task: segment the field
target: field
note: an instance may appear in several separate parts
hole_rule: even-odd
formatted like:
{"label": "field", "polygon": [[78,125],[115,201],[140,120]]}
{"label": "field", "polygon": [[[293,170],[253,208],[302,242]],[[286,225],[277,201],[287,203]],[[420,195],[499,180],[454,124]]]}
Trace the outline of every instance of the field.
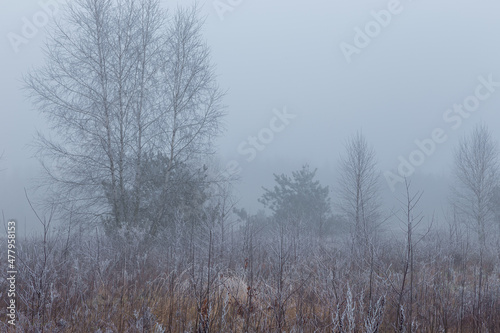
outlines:
{"label": "field", "polygon": [[[107,236],[98,231],[47,231],[43,236],[18,239],[17,311],[17,328],[24,332],[439,332],[500,332],[500,246],[493,244],[481,256],[464,233],[456,228],[424,234],[410,249],[406,242],[384,234],[368,246],[353,248],[348,232],[336,237],[305,236],[290,229],[248,223],[226,231],[217,227],[190,232],[172,230],[154,238],[146,236],[140,232]],[[4,332],[14,332],[4,320],[1,325]],[[8,289],[6,280],[1,280],[2,295]],[[7,316],[5,302],[0,312],[3,319]],[[2,271],[6,271],[6,260],[2,260]]]}

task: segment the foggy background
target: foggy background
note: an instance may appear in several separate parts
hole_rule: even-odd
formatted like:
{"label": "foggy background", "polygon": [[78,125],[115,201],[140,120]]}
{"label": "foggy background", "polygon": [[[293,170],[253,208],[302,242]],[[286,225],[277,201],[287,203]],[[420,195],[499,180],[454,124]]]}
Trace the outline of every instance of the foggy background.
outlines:
{"label": "foggy background", "polygon": [[[342,42],[353,44],[356,27],[364,28],[373,18],[369,12],[386,9],[391,1],[315,1],[311,2],[287,0],[262,1],[227,1],[200,1],[202,14],[206,16],[204,35],[212,52],[212,60],[217,66],[219,85],[228,92],[224,100],[228,113],[224,120],[226,130],[218,140],[217,155],[221,165],[236,159],[242,170],[236,188],[241,206],[254,211],[262,207],[256,200],[262,193],[261,186],[272,187],[273,173],[289,173],[305,163],[318,170],[318,179],[331,190],[330,196],[334,202],[339,154],[344,151],[343,145],[348,136],[360,130],[376,151],[381,173],[397,169],[400,155],[406,158],[417,148],[414,141],[429,138],[434,128],[442,128],[449,137],[412,175],[414,190],[423,190],[422,207],[428,217],[434,211],[439,214],[447,199],[452,152],[461,137],[481,121],[488,125],[496,140],[500,140],[500,87],[455,131],[443,119],[444,112],[474,93],[480,76],[500,81],[500,48],[498,43],[500,2],[494,1],[400,1],[401,13],[393,16],[390,24],[348,63],[340,47]],[[36,199],[31,188],[40,168],[29,147],[37,130],[46,131],[44,120],[25,98],[21,89],[22,74],[43,62],[41,47],[44,37],[43,27],[15,52],[8,38],[9,33],[22,34],[23,18],[31,20],[42,8],[37,0],[4,3],[1,15],[1,51],[0,55],[2,104],[0,115],[0,153],[4,153],[0,165],[0,207],[6,219],[17,218],[22,227],[26,218],[28,232],[38,226],[25,198],[24,187]],[[296,117],[250,162],[238,152],[238,146],[267,127],[274,116],[273,110],[285,109]],[[381,184],[387,210],[396,205],[395,196],[382,175]],[[229,5],[232,10],[219,14],[213,5]],[[165,7],[175,8],[176,1],[164,1]],[[182,4],[192,1],[177,1]]]}

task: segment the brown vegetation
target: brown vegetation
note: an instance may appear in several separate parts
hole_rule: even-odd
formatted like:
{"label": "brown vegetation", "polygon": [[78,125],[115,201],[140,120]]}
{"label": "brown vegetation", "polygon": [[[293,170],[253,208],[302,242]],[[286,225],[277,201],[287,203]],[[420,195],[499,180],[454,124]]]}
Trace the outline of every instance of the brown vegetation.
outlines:
{"label": "brown vegetation", "polygon": [[[19,239],[18,324],[26,332],[365,332],[403,332],[408,327],[415,332],[500,332],[500,271],[498,255],[491,251],[484,261],[481,304],[477,304],[479,273],[478,251],[469,245],[467,238],[458,243],[459,235],[451,231],[447,234],[435,232],[424,237],[414,255],[414,274],[412,287],[401,288],[405,265],[405,244],[391,240],[381,241],[375,248],[375,277],[370,277],[371,266],[351,253],[348,246],[337,239],[326,240],[321,244],[311,244],[298,256],[291,256],[289,238],[284,238],[281,255],[275,251],[277,235],[272,232],[253,238],[253,247],[248,248],[248,227],[232,232],[230,244],[220,244],[216,233],[205,242],[201,238],[189,248],[177,248],[161,239],[128,239],[126,243],[97,234],[88,238],[81,235],[52,236],[48,234],[44,239]],[[410,310],[412,314],[411,324],[405,321]],[[477,322],[479,307],[482,320]],[[0,314],[5,317],[5,306]],[[229,251],[219,251],[223,246]],[[367,293],[371,283],[372,293]]]}

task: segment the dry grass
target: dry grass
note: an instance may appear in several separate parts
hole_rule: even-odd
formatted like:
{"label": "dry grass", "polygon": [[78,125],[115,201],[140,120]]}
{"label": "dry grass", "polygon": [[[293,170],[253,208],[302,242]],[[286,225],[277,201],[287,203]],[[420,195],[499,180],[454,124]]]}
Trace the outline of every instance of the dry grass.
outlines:
{"label": "dry grass", "polygon": [[[248,258],[243,250],[228,251],[225,255],[212,258],[209,267],[206,253],[201,246],[195,257],[183,256],[180,250],[167,249],[168,245],[157,245],[144,248],[142,253],[123,251],[104,237],[78,241],[76,236],[70,246],[57,238],[46,244],[36,239],[21,241],[19,272],[17,281],[18,325],[25,332],[325,332],[367,332],[370,321],[381,332],[394,332],[397,313],[397,302],[402,281],[400,252],[395,244],[380,245],[370,297],[369,276],[366,265],[335,246],[313,249],[301,258],[289,258],[282,272],[278,275],[271,251],[266,250],[265,241],[255,250],[253,266],[248,264]],[[430,239],[415,260],[413,300],[408,299],[408,286],[403,293],[404,314],[408,315],[411,306],[414,332],[500,332],[500,273],[498,261],[493,255],[484,265],[481,300],[478,304],[478,262],[472,254],[467,259],[458,259],[454,247],[444,250],[442,245]],[[41,261],[44,246],[48,252],[45,261]],[[6,289],[4,279],[1,284],[2,291]],[[5,322],[1,331],[8,331]],[[4,305],[0,313],[5,318]],[[128,244],[133,249],[138,246]]]}

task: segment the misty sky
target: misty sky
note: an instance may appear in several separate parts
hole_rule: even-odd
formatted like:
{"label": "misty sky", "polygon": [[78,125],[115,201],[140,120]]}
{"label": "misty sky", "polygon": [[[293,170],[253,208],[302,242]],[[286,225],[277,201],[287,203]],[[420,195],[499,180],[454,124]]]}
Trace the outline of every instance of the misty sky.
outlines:
{"label": "misty sky", "polygon": [[[236,187],[243,207],[258,208],[257,199],[262,185],[271,186],[272,173],[291,172],[306,162],[317,168],[320,179],[334,190],[338,158],[349,135],[360,129],[376,150],[381,172],[398,169],[400,156],[406,159],[417,147],[415,141],[431,138],[434,129],[441,129],[447,140],[437,144],[435,149],[416,170],[415,187],[420,190],[418,180],[431,174],[421,185],[438,183],[438,179],[450,173],[452,151],[459,139],[479,122],[487,123],[496,140],[500,140],[500,87],[485,86],[484,81],[500,82],[500,2],[495,0],[473,1],[458,0],[434,1],[427,0],[375,1],[219,0],[200,0],[202,14],[206,15],[205,36],[210,47],[221,87],[228,91],[225,101],[228,114],[224,120],[226,131],[217,141],[219,158],[222,165],[234,159],[241,168],[241,181]],[[37,176],[38,165],[29,146],[37,130],[46,131],[43,119],[24,97],[21,89],[21,75],[44,60],[40,47],[44,37],[43,27],[15,48],[9,39],[14,35],[22,36],[24,23],[40,16],[43,9],[39,1],[25,0],[3,4],[1,15],[0,89],[3,101],[0,116],[0,150],[4,155],[0,168],[0,207],[8,218],[14,217],[21,221],[33,219],[24,197],[24,189],[32,186],[32,178]],[[464,117],[449,110],[478,93],[483,97],[475,111]],[[267,143],[256,148],[249,141],[250,136],[258,137],[260,133]],[[380,30],[368,30],[373,37],[359,35],[366,27]],[[285,110],[291,116],[287,119],[274,119]],[[390,196],[391,190],[383,177],[382,188]],[[422,188],[431,199],[437,190]],[[164,1],[166,7],[174,8],[176,1]],[[346,57],[346,47],[353,52]],[[383,23],[374,24],[376,17]]]}

